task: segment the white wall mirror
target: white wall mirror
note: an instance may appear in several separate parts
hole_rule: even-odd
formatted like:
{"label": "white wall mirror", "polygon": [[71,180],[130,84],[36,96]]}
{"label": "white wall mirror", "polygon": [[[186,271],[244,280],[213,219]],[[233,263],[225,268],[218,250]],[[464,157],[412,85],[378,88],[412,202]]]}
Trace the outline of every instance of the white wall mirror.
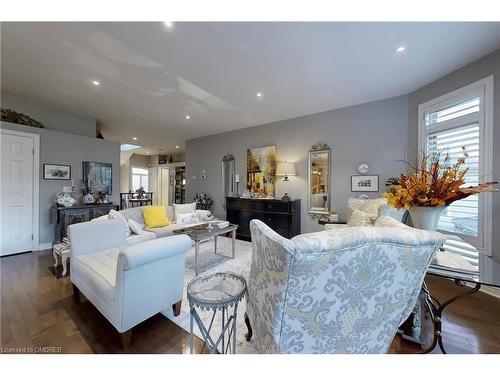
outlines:
{"label": "white wall mirror", "polygon": [[330,198],[331,188],[330,184],[331,176],[331,151],[328,145],[322,143],[318,143],[310,148],[308,160],[308,210],[309,214],[315,216],[326,215],[330,210]]}
{"label": "white wall mirror", "polygon": [[226,204],[226,197],[230,196],[234,196],[236,194],[235,179],[235,159],[232,154],[228,154],[223,157],[222,164],[222,180],[221,201],[222,207],[225,208]]}

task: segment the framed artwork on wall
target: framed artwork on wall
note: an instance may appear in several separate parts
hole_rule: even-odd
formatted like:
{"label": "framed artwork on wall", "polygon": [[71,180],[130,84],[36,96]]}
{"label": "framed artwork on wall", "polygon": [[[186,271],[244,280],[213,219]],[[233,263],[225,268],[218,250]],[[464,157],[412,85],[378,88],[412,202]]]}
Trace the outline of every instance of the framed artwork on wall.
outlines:
{"label": "framed artwork on wall", "polygon": [[71,165],[47,164],[43,164],[43,178],[47,180],[71,180]]}
{"label": "framed artwork on wall", "polygon": [[112,163],[97,162],[93,162],[85,161],[82,164],[82,170],[83,182],[86,188],[91,192],[103,192],[109,195],[113,194],[112,193]]}
{"label": "framed artwork on wall", "polygon": [[275,186],[277,162],[276,151],[276,146],[269,146],[265,147],[253,148],[247,150],[247,188],[254,197],[275,197]]}
{"label": "framed artwork on wall", "polygon": [[379,192],[379,175],[352,175],[351,178],[351,192]]}

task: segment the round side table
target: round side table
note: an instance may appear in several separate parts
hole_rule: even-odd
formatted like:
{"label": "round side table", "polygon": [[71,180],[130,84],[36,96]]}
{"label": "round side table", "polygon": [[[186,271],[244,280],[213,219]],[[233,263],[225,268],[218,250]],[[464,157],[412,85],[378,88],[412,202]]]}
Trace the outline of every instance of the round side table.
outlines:
{"label": "round side table", "polygon": [[[201,332],[204,342],[202,353],[207,343],[210,348],[210,353],[236,353],[236,325],[238,303],[243,299],[246,293],[246,282],[244,278],[237,274],[226,272],[221,272],[197,277],[190,281],[187,287],[187,293],[190,309],[190,353],[193,354],[194,320]],[[214,340],[210,335],[216,315],[219,310],[221,317],[221,334]],[[203,310],[209,310],[213,311],[212,317],[208,329],[204,324],[196,310],[197,308]]]}

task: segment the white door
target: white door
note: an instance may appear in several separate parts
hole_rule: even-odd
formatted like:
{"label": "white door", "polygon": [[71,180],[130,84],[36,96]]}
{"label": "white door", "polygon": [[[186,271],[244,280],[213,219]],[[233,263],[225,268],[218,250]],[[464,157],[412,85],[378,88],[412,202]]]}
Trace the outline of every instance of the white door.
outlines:
{"label": "white door", "polygon": [[34,138],[2,133],[1,137],[1,176],[0,207],[1,215],[0,256],[33,250],[33,196]]}

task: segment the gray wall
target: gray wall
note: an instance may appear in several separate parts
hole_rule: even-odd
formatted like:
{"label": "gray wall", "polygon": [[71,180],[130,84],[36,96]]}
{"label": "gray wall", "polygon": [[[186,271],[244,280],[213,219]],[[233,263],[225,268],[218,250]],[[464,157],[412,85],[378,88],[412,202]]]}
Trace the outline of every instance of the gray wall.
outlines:
{"label": "gray wall", "polygon": [[39,203],[40,214],[39,223],[40,236],[39,241],[41,245],[54,241],[54,227],[50,222],[50,209],[54,204],[53,200],[54,194],[62,192],[63,186],[71,186],[69,181],[43,180],[43,163],[50,163],[71,165],[71,173],[78,195],[79,191],[79,183],[82,177],[82,161],[96,161],[111,162],[113,166],[113,189],[112,200],[118,204],[119,200],[120,160],[120,144],[116,142],[60,132],[47,129],[39,129],[21,125],[1,122],[0,128],[40,134],[40,180]]}
{"label": "gray wall", "polygon": [[[418,142],[417,138],[418,130],[418,105],[437,97],[491,75],[494,75],[494,115],[493,150],[494,154],[493,167],[493,180],[500,180],[500,49],[468,65],[425,86],[409,95],[409,114],[408,143],[409,149],[416,150]],[[500,193],[493,193],[493,257],[500,262],[500,231],[496,230],[500,227]]]}
{"label": "gray wall", "polygon": [[5,109],[10,109],[28,115],[34,119],[43,123],[46,129],[54,130],[67,133],[75,134],[95,138],[96,134],[96,119],[77,115],[51,107],[37,100],[9,93],[2,92],[1,99],[1,107]]}
{"label": "gray wall", "polygon": [[[224,217],[225,213],[221,204],[221,162],[224,155],[230,153],[236,157],[236,169],[241,178],[240,192],[246,188],[246,149],[254,147],[277,145],[278,160],[287,160],[296,163],[297,176],[290,177],[288,190],[290,197],[302,199],[301,206],[302,233],[323,229],[307,215],[307,157],[310,146],[320,141],[328,144],[332,149],[332,209],[338,211],[341,218],[346,218],[346,202],[349,197],[355,197],[360,193],[351,193],[350,175],[357,174],[356,167],[360,161],[367,161],[371,167],[371,174],[378,174],[381,192],[388,177],[399,175],[404,169],[403,163],[396,161],[404,158],[405,147],[408,137],[407,131],[408,117],[408,96],[401,96],[395,98],[339,109],[245,129],[190,140],[186,143],[187,199],[191,201],[197,192],[205,192],[211,194],[215,202],[213,210],[217,216]],[[282,179],[278,178],[276,196],[281,197],[284,191]],[[199,179],[203,169],[206,173],[206,180]],[[381,193],[369,193],[374,197],[379,196]]]}

